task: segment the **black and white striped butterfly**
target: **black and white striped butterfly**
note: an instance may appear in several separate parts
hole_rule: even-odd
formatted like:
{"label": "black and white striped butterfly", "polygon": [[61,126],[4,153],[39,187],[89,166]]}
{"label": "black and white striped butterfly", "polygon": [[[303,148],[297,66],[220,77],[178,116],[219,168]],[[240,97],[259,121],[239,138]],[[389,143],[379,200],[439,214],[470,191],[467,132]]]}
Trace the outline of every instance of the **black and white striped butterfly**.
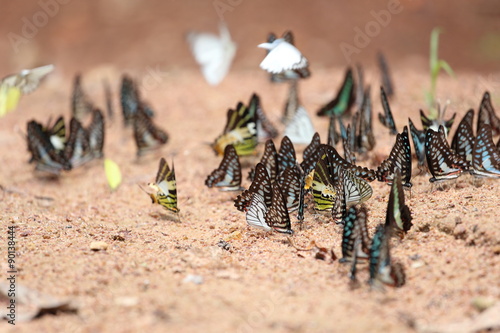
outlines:
{"label": "black and white striped butterfly", "polygon": [[425,130],[418,130],[414,125],[410,118],[408,118],[410,131],[415,151],[415,154],[417,158],[419,167],[423,167],[425,164],[426,159],[425,156],[425,139],[426,135]]}
{"label": "black and white striped butterfly", "polygon": [[314,169],[316,163],[320,157],[321,153],[319,148],[321,143],[320,135],[316,132],[308,146],[304,149],[303,154],[303,159],[300,166],[304,174],[307,175]]}
{"label": "black and white striped butterfly", "polygon": [[225,149],[223,158],[218,168],[213,171],[205,180],[205,185],[210,188],[216,187],[223,191],[235,191],[244,190],[241,187],[242,175],[241,170],[241,166],[239,158],[233,145],[227,145]]}
{"label": "black and white striped butterfly", "polygon": [[382,86],[387,94],[388,98],[389,97],[393,96],[394,92],[394,85],[393,85],[388,65],[385,57],[380,51],[377,55],[377,60],[379,67],[382,80]]}
{"label": "black and white striped butterfly", "polygon": [[153,122],[153,120],[144,109],[143,105],[139,105],[137,110],[134,116],[134,135],[135,141],[137,148],[137,156],[141,156],[150,151],[158,148],[167,143],[169,137],[167,133],[163,130],[156,126]]}
{"label": "black and white striped butterfly", "polygon": [[136,113],[140,107],[150,118],[154,116],[154,112],[149,105],[141,100],[139,89],[136,82],[131,77],[127,75],[123,75],[122,78],[120,92],[120,102],[125,126],[133,125]]}
{"label": "black and white striped butterfly", "polygon": [[47,172],[56,175],[60,174],[61,170],[65,170],[67,171],[72,169],[71,163],[65,158],[63,154],[58,153],[51,142],[50,137],[43,129],[42,125],[33,120],[27,123],[27,141],[28,149],[32,156],[30,160],[36,163],[36,170]]}
{"label": "black and white striped butterfly", "polygon": [[278,153],[277,159],[278,161],[278,174],[280,174],[287,168],[296,165],[297,161],[294,146],[290,139],[285,135],[282,139]]}
{"label": "black and white striped butterfly", "polygon": [[93,103],[83,89],[81,82],[81,74],[77,74],[74,80],[74,85],[72,97],[72,114],[77,120],[82,121],[86,118],[87,115],[91,113],[94,108]]}
{"label": "black and white striped butterfly", "polygon": [[410,208],[405,204],[405,200],[403,186],[399,169],[396,169],[390,193],[386,214],[386,228],[391,228],[393,233],[402,239],[406,233],[410,230],[413,225],[411,221],[412,219]]}
{"label": "black and white striped butterfly", "polygon": [[426,157],[428,168],[432,176],[428,181],[433,182],[444,180],[454,179],[460,176],[463,171],[467,171],[469,168],[466,162],[451,149],[446,139],[442,124],[437,132],[430,128],[427,129],[425,145]]}
{"label": "black and white striped butterfly", "polygon": [[[270,139],[266,141],[263,155],[260,161],[265,167],[272,182],[274,182],[278,175],[278,154],[275,147],[274,142]],[[253,181],[255,174],[255,170],[256,169],[252,168],[249,173],[249,180]]]}
{"label": "black and white striped butterfly", "polygon": [[[347,136],[343,141],[344,158],[348,163],[355,164],[356,162],[356,157],[354,153],[355,149],[354,145],[355,139],[355,127],[352,131],[350,124],[348,124],[346,132]],[[354,120],[358,117],[353,117],[353,122],[354,124]],[[356,115],[360,115],[357,112]]]}
{"label": "black and white striped butterfly", "polygon": [[474,144],[474,137],[472,125],[473,121],[474,113],[473,109],[470,109],[464,116],[459,124],[455,133],[452,140],[451,147],[463,160],[470,164],[472,161],[472,155]]}
{"label": "black and white striped butterfly", "polygon": [[268,231],[274,230],[281,233],[292,234],[291,224],[288,212],[279,186],[276,182],[272,184],[272,201],[270,206],[266,205],[264,197],[257,193],[252,193],[251,197],[251,201],[246,212],[246,220],[248,225]]}
{"label": "black and white striped butterfly", "polygon": [[327,144],[333,146],[335,146],[340,140],[340,134],[337,132],[336,127],[336,120],[337,118],[333,116],[331,116],[329,121],[328,136]]}
{"label": "black and white striped butterfly", "polygon": [[390,130],[390,134],[395,136],[398,132],[396,126],[390,107],[387,97],[386,93],[383,86],[381,86],[380,90],[381,102],[383,107],[384,113],[384,114],[378,113],[378,117],[382,125],[386,127]]}
{"label": "black and white striped butterfly", "polygon": [[266,115],[261,105],[260,98],[257,94],[254,93],[251,98],[249,104],[249,108],[255,108],[256,118],[256,122],[257,136],[260,143],[267,140],[276,138],[278,136],[278,132],[274,125],[270,121]]}
{"label": "black and white striped butterfly", "polygon": [[403,266],[399,263],[392,263],[390,252],[390,242],[391,230],[383,225],[378,225],[370,246],[369,265],[370,278],[369,282],[372,288],[383,289],[383,284],[397,287],[404,286],[406,278]]}
{"label": "black and white striped butterfly", "polygon": [[500,178],[500,153],[494,143],[492,137],[492,130],[490,124],[483,123],[479,130],[476,137],[472,155],[472,173],[478,176],[496,178]]}
{"label": "black and white striped butterfly", "polygon": [[253,194],[256,193],[262,197],[266,206],[268,207],[271,205],[272,197],[272,190],[271,183],[272,183],[265,166],[261,163],[257,163],[255,170],[255,176],[250,188],[238,195],[234,202],[235,207],[240,211],[246,212],[251,203]]}
{"label": "black and white striped butterfly", "polygon": [[340,156],[335,148],[329,145],[321,144],[320,149],[324,150],[324,153],[328,154],[331,161],[336,165],[340,165],[343,169],[348,170],[356,176],[356,177],[361,178],[370,182],[377,178],[375,171],[370,169],[352,164],[348,162]]}
{"label": "black and white striped butterfly", "polygon": [[411,149],[408,133],[408,127],[405,125],[403,132],[397,134],[395,143],[388,158],[382,162],[380,166],[377,169],[377,180],[391,184],[393,181],[396,170],[400,171],[403,178],[403,185],[407,187],[411,187],[412,162]]}
{"label": "black and white striped butterfly", "polygon": [[105,132],[105,126],[104,117],[102,113],[99,109],[94,109],[92,112],[92,120],[90,124],[87,129],[90,151],[92,158],[103,158],[103,151]]}
{"label": "black and white striped butterfly", "polygon": [[68,141],[63,152],[65,159],[70,162],[73,167],[77,167],[82,165],[90,161],[93,157],[90,146],[88,133],[87,132],[77,118],[73,117],[70,122],[70,132],[69,136]]}
{"label": "black and white striped butterfly", "polygon": [[370,85],[365,89],[364,94],[363,103],[361,109],[359,124],[359,129],[357,137],[357,151],[362,154],[364,154],[373,149],[375,145],[375,138],[373,133],[372,124],[372,113],[371,92]]}
{"label": "black and white striped butterfly", "polygon": [[359,208],[351,206],[342,220],[343,221],[342,250],[342,257],[339,262],[347,262],[351,261],[355,258],[368,259],[370,238],[369,238],[367,226],[367,211],[366,207],[362,206]]}
{"label": "black and white striped butterfly", "polygon": [[300,166],[296,165],[288,168],[278,177],[278,182],[282,191],[285,202],[289,213],[293,212],[299,208],[299,204],[301,192],[302,178]]}
{"label": "black and white striped butterfly", "polygon": [[487,90],[483,96],[479,109],[476,132],[479,132],[481,125],[485,123],[490,125],[494,137],[500,134],[500,119],[496,114],[491,102],[491,98],[490,94]]}

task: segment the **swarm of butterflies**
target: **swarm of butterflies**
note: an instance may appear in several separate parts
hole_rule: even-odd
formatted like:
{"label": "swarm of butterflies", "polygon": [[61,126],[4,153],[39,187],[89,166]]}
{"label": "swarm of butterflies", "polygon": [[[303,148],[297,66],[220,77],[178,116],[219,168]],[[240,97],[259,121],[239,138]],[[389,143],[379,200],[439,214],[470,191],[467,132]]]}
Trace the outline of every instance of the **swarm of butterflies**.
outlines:
{"label": "swarm of butterflies", "polygon": [[[312,202],[315,212],[327,213],[335,222],[343,225],[342,262],[351,262],[351,282],[357,286],[356,271],[357,262],[364,259],[369,261],[370,282],[371,286],[389,285],[399,287],[405,283],[404,267],[399,263],[390,261],[390,240],[394,236],[402,239],[412,226],[410,209],[405,203],[403,188],[412,188],[412,154],[410,140],[411,135],[419,168],[423,172],[426,167],[431,175],[430,182],[443,182],[467,173],[480,177],[500,178],[500,139],[496,145],[492,137],[500,135],[500,120],[496,115],[489,95],[486,91],[480,104],[475,137],[472,129],[474,110],[469,110],[460,123],[450,145],[447,138],[456,116],[444,121],[445,109],[438,108],[438,118],[432,121],[420,110],[423,130],[418,130],[412,121],[399,132],[388,101],[395,93],[385,57],[379,53],[377,58],[382,77],[380,92],[383,112],[378,114],[379,121],[396,137],[390,155],[373,170],[357,164],[357,160],[365,160],[376,144],[372,126],[372,108],[370,88],[363,83],[363,68],[359,64],[356,69],[357,81],[355,85],[352,68],[348,68],[341,86],[335,98],[318,110],[317,115],[330,118],[326,144],[321,143],[320,136],[314,129],[306,110],[298,102],[297,83],[310,75],[307,60],[294,45],[292,32],[286,32],[281,39],[271,33],[267,42],[258,46],[269,50],[260,67],[270,73],[272,82],[288,82],[291,88],[282,119],[286,126],[278,151],[273,141],[278,135],[276,128],[265,115],[258,94],[253,94],[248,104],[239,102],[236,108],[228,111],[226,124],[222,133],[212,145],[216,153],[223,156],[220,165],[206,178],[205,185],[225,191],[242,191],[234,201],[235,208],[245,213],[248,226],[293,235],[290,213],[297,211],[298,226],[302,226],[307,201]],[[368,212],[363,203],[370,199],[373,192],[370,182],[376,180],[391,185],[385,224],[378,226],[371,242],[366,225]],[[242,169],[239,157],[257,154],[257,144],[264,141],[264,150],[260,161],[249,173],[250,187],[246,189],[242,187]],[[294,143],[307,142],[301,163],[297,161]],[[343,157],[337,150],[336,145],[342,141]],[[351,109],[355,104],[357,111],[351,115]],[[290,124],[298,128],[290,132]]]}

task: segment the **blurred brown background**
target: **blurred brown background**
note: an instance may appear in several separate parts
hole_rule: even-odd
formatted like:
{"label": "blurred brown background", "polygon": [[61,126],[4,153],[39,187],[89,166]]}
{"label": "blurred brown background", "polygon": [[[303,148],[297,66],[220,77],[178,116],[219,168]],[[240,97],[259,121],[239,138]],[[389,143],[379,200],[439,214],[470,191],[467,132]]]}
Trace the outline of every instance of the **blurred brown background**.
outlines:
{"label": "blurred brown background", "polygon": [[[266,0],[168,0],[159,1],[119,0],[95,1],[71,0],[1,1],[0,71],[3,75],[25,68],[48,63],[55,63],[60,74],[71,75],[76,71],[85,71],[104,64],[111,64],[119,70],[143,70],[147,66],[159,66],[166,70],[192,68],[196,65],[184,40],[185,33],[191,29],[217,32],[218,12],[222,12],[234,39],[239,45],[233,69],[257,69],[264,52],[255,46],[264,40],[270,30],[280,34],[287,29],[292,29],[296,36],[296,43],[310,61],[313,67],[342,66],[347,63],[340,49],[340,43],[345,42],[354,45],[355,28],[365,29],[367,23],[375,20],[371,12],[387,9],[388,5],[397,5],[397,1],[343,1],[317,0],[313,1],[293,0],[270,1]],[[414,61],[427,71],[429,35],[433,27],[439,26],[443,28],[440,45],[440,57],[448,61],[455,70],[468,69],[486,72],[500,69],[500,0],[459,1],[434,1],[414,0],[400,2],[400,13],[391,15],[389,23],[384,27],[379,25],[380,30],[352,60],[371,64],[375,62],[375,52],[383,50],[390,62]]]}

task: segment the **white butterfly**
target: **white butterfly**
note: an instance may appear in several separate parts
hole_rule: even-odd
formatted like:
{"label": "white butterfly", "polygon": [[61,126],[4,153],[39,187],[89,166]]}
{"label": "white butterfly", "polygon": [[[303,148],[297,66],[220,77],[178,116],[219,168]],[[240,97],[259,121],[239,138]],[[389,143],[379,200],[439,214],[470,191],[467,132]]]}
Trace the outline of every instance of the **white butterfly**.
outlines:
{"label": "white butterfly", "polygon": [[17,107],[21,95],[30,93],[38,87],[42,79],[54,69],[54,65],[48,65],[39,67],[29,70],[25,69],[18,73],[3,78],[0,82],[0,117],[13,110]]}
{"label": "white butterfly", "polygon": [[304,68],[308,66],[308,61],[295,46],[287,42],[283,38],[279,38],[270,43],[263,43],[258,45],[258,47],[269,50],[268,54],[260,64],[260,67],[268,72],[276,74],[284,71]]}
{"label": "white butterfly", "polygon": [[187,40],[194,56],[201,68],[202,73],[206,81],[211,85],[217,85],[221,82],[228,72],[236,52],[236,44],[232,41],[227,27],[221,23],[219,27],[220,36],[209,33],[190,32],[187,36]]}
{"label": "white butterfly", "polygon": [[293,118],[287,125],[284,132],[284,135],[289,137],[293,143],[302,144],[307,144],[311,142],[312,138],[316,132],[307,111],[306,111],[304,107],[300,106],[299,105]]}

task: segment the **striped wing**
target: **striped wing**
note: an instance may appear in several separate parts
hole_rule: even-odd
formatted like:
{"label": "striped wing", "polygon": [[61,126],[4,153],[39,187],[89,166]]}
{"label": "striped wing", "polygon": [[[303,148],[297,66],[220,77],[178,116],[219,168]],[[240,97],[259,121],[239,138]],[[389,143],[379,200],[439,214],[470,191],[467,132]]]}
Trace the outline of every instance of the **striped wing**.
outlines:
{"label": "striped wing", "polygon": [[260,142],[276,138],[278,135],[278,131],[274,125],[270,121],[264,112],[260,102],[260,97],[254,93],[251,98],[249,104],[249,108],[254,108],[256,113],[256,121],[257,137]]}
{"label": "striped wing", "polygon": [[387,93],[387,96],[391,97],[394,93],[394,85],[393,85],[388,65],[385,56],[380,51],[377,55],[377,60],[379,67],[382,80],[382,86]]}
{"label": "striped wing", "polygon": [[275,147],[273,140],[266,140],[264,152],[260,162],[264,165],[268,173],[270,179],[273,181],[277,178],[278,174],[278,154]]}
{"label": "striped wing", "polygon": [[425,163],[425,136],[426,138],[425,130],[418,130],[414,125],[410,118],[408,118],[409,122],[410,131],[415,151],[415,154],[417,158],[419,166],[423,166]]}
{"label": "striped wing", "polygon": [[390,134],[395,135],[398,133],[396,126],[390,107],[385,91],[383,86],[382,85],[380,90],[381,98],[381,102],[384,110],[384,114],[378,113],[378,117],[383,126],[387,127],[390,131]]}
{"label": "striped wing", "polygon": [[135,141],[137,148],[137,156],[141,156],[150,151],[158,148],[167,143],[169,137],[167,133],[163,130],[158,127],[154,124],[152,119],[145,110],[141,104],[135,113],[133,127],[134,125],[134,135]]}
{"label": "striped wing", "polygon": [[294,166],[297,163],[295,150],[292,142],[287,136],[283,136],[277,158],[278,162],[278,174],[282,173],[286,168]]}
{"label": "striped wing", "polygon": [[491,126],[483,123],[478,132],[473,150],[472,167],[474,174],[481,176],[500,178],[500,153],[493,142]]}
{"label": "striped wing", "polygon": [[158,187],[157,200],[160,205],[166,209],[176,213],[180,211],[177,207],[177,190],[174,165],[170,169],[165,159],[161,157],[155,185]]}
{"label": "striped wing", "polygon": [[368,86],[364,93],[363,103],[361,109],[361,113],[359,125],[359,129],[357,137],[358,144],[358,148],[357,150],[361,153],[366,153],[374,149],[375,143],[375,138],[373,133],[372,124],[372,108],[370,87]]}
{"label": "striped wing", "polygon": [[353,260],[354,256],[367,259],[369,251],[369,239],[367,225],[367,211],[365,207],[357,208],[356,206],[352,206],[348,211],[342,220],[344,226],[342,240],[342,253],[343,257],[340,262],[347,262]]}
{"label": "striped wing", "polygon": [[264,201],[264,197],[263,197],[257,193],[251,193],[250,200],[248,208],[246,212],[246,220],[248,225],[254,227],[262,229],[266,231],[270,231],[273,229],[266,223],[266,214],[268,209]]}
{"label": "striped wing", "polygon": [[356,177],[351,171],[347,170],[343,170],[344,174],[342,180],[344,184],[344,190],[345,200],[347,205],[351,204],[355,204],[362,203],[368,200],[373,195],[373,190],[369,183],[365,180],[361,178]]}
{"label": "striped wing", "polygon": [[487,90],[484,94],[479,107],[479,111],[477,125],[477,132],[479,132],[481,125],[485,123],[490,125],[494,137],[500,134],[500,120],[496,114],[491,102],[491,98],[490,94]]}
{"label": "striped wing", "polygon": [[348,125],[347,128],[346,133],[347,137],[343,139],[344,158],[348,163],[353,164],[356,162],[356,157],[354,153],[354,149],[353,144],[355,136],[353,129],[352,131],[350,125]]}
{"label": "striped wing", "polygon": [[268,209],[266,215],[266,220],[267,224],[275,230],[282,233],[292,234],[291,224],[288,212],[280,186],[276,182],[272,184],[272,204]]}
{"label": "striped wing", "polygon": [[411,178],[412,171],[411,148],[408,133],[408,127],[405,125],[403,132],[397,134],[395,143],[388,158],[381,163],[381,164],[377,169],[377,177],[379,181],[392,183],[396,170],[400,170],[404,182],[403,185],[407,187],[412,187]]}
{"label": "striped wing", "polygon": [[297,166],[287,168],[280,176],[278,181],[286,204],[287,209],[289,213],[294,211],[299,208],[299,204],[301,192],[301,175],[299,167]]}
{"label": "striped wing", "polygon": [[77,119],[73,117],[70,122],[70,132],[69,136],[68,141],[63,152],[65,159],[69,161],[73,167],[76,167],[84,164],[90,161],[92,157],[88,134],[81,124]]}
{"label": "striped wing", "polygon": [[331,115],[329,123],[328,136],[327,144],[331,146],[335,146],[340,140],[340,134],[337,132],[335,123],[337,118],[332,116]]}
{"label": "striped wing", "polygon": [[48,126],[44,129],[44,133],[45,131],[49,137],[52,144],[56,151],[61,151],[64,149],[66,142],[66,129],[64,119],[61,115],[56,121],[52,127]]}
{"label": "striped wing", "polygon": [[386,228],[390,228],[397,235],[401,238],[410,230],[413,225],[411,221],[412,219],[411,213],[409,207],[405,203],[404,192],[403,190],[401,176],[398,168],[395,174],[390,193],[386,215]]}
{"label": "striped wing", "polygon": [[325,155],[319,159],[315,166],[313,179],[312,186],[312,191],[315,204],[315,209],[319,211],[332,210],[335,204],[335,201],[339,199],[339,194],[329,170]]}
{"label": "striped wing", "polygon": [[241,167],[238,156],[235,149],[233,145],[228,145],[225,149],[224,156],[218,168],[211,173],[207,178],[205,182],[206,186],[210,188],[215,186],[216,187],[222,188],[227,191],[241,190],[241,182],[242,178]]}
{"label": "striped wing", "polygon": [[309,174],[314,168],[317,162],[320,157],[321,152],[319,148],[321,143],[320,140],[320,135],[316,132],[313,137],[310,143],[304,150],[303,155],[303,159],[300,166],[305,174]]}
{"label": "striped wing", "polygon": [[239,211],[246,212],[251,202],[253,193],[256,193],[263,197],[267,208],[270,206],[272,201],[272,192],[271,181],[265,167],[262,163],[258,163],[255,169],[255,177],[249,189],[237,196],[234,203],[235,206]]}
{"label": "striped wing", "polygon": [[339,117],[348,111],[355,102],[355,98],[354,94],[355,90],[355,87],[352,70],[353,69],[349,68],[346,71],[343,83],[336,97],[330,102],[321,108],[317,113],[318,116],[332,116]]}
{"label": "striped wing", "polygon": [[105,132],[105,128],[104,117],[102,113],[99,109],[94,109],[92,112],[92,121],[87,130],[89,140],[89,144],[91,153],[94,158],[99,158],[103,157],[104,136]]}
{"label": "striped wing", "polygon": [[473,122],[474,112],[471,108],[464,116],[459,124],[457,129],[453,137],[451,147],[455,152],[459,156],[468,163],[472,163],[472,158],[474,143],[474,138],[472,124]]}
{"label": "striped wing", "polygon": [[81,76],[79,73],[74,80],[74,84],[72,98],[72,116],[76,118],[77,120],[82,121],[86,118],[87,115],[91,113],[94,108],[93,103],[83,89],[81,82]]}
{"label": "striped wing", "polygon": [[354,165],[348,162],[340,156],[335,148],[331,146],[322,144],[319,148],[323,150],[323,153],[327,155],[330,164],[336,167],[340,166],[341,167],[346,170],[348,170],[352,173],[357,177],[364,179],[368,181],[372,181],[376,179],[376,172],[368,168]]}

